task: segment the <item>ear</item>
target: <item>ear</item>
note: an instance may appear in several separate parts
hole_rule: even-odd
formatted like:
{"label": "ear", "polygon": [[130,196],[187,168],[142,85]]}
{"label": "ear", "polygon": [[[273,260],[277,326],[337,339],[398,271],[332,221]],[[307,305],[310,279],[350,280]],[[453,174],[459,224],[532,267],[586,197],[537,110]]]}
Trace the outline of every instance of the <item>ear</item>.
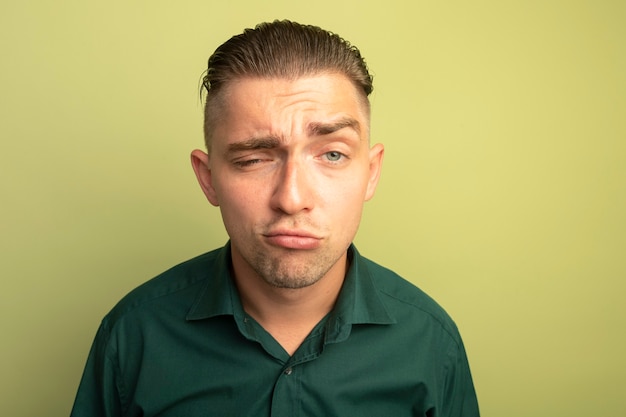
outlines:
{"label": "ear", "polygon": [[384,146],[381,144],[375,144],[369,151],[369,178],[365,197],[365,201],[369,201],[374,195],[377,185],[379,181],[383,161],[384,153]]}
{"label": "ear", "polygon": [[210,203],[215,206],[219,206],[217,195],[212,183],[212,174],[209,163],[209,156],[205,152],[195,149],[191,154],[191,163],[196,176],[202,190]]}

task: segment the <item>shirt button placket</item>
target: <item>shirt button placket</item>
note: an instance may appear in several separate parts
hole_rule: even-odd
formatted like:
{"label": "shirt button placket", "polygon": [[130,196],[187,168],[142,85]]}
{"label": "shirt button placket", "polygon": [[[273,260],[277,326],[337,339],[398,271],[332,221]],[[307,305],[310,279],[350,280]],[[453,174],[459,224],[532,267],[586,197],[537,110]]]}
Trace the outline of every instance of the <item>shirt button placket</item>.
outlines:
{"label": "shirt button placket", "polygon": [[299,393],[299,388],[298,371],[292,366],[286,366],[278,376],[272,396],[271,407],[271,417],[296,417],[300,416],[299,405],[301,401]]}

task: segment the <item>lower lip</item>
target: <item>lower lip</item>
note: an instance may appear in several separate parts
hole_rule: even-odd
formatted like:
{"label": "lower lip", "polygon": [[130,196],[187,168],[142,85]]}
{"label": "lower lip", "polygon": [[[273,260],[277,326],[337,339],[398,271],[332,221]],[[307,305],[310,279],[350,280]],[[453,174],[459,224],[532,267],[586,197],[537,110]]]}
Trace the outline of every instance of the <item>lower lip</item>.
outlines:
{"label": "lower lip", "polygon": [[301,236],[285,235],[274,235],[270,236],[266,236],[267,241],[272,245],[287,249],[299,249],[301,250],[314,249],[320,246],[320,239],[312,237]]}

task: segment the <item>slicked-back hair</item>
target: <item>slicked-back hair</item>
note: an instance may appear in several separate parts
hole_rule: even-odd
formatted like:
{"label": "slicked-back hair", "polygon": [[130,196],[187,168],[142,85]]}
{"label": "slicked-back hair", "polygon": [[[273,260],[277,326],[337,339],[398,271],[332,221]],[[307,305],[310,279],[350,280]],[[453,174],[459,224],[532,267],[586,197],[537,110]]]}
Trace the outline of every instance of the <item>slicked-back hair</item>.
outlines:
{"label": "slicked-back hair", "polygon": [[373,89],[372,77],[358,49],[336,34],[312,25],[304,25],[286,20],[258,24],[254,29],[245,29],[243,33],[234,36],[217,48],[208,61],[208,67],[201,83],[206,92],[206,103],[204,113],[204,133],[207,149],[210,153],[212,133],[220,113],[220,91],[233,80],[245,78],[279,78],[291,80],[301,77],[325,73],[338,73],[346,76],[362,94],[364,104],[369,109],[368,97]]}

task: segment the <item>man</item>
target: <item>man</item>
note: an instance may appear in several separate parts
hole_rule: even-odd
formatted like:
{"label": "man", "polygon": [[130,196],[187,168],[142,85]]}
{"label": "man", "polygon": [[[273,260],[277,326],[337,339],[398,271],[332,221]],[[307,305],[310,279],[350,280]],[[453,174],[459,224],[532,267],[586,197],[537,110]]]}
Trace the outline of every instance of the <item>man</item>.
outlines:
{"label": "man", "polygon": [[204,127],[207,153],[195,149],[190,158],[200,185],[210,204],[219,207],[230,239],[226,246],[176,266],[130,293],[104,318],[91,351],[72,413],[73,417],[118,416],[394,416],[478,416],[478,408],[465,351],[454,323],[434,301],[404,279],[362,257],[352,244],[360,219],[363,204],[374,195],[383,159],[383,145],[369,146],[369,97],[373,81],[358,50],[339,37],[321,29],[286,21],[277,21],[252,28],[222,44],[211,57],[203,84],[207,91]]}

